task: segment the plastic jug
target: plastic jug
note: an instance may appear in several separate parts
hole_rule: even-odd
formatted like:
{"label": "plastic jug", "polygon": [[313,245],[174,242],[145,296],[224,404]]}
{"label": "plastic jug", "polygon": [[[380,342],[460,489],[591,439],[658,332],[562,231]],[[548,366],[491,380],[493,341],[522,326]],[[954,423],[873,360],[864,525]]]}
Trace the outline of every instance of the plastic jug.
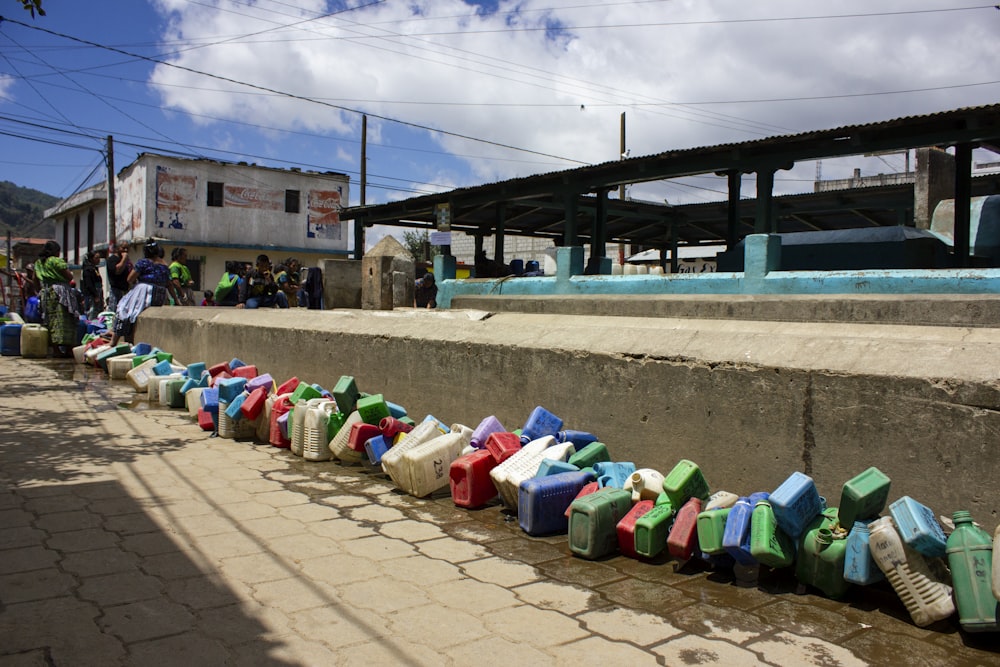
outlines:
{"label": "plastic jug", "polygon": [[739,498],[737,494],[727,491],[721,490],[712,494],[704,504],[703,511],[708,511],[716,509],[731,508]]}
{"label": "plastic jug", "polygon": [[107,367],[110,380],[125,380],[129,371],[132,370],[132,364],[133,354],[126,354],[108,360]]}
{"label": "plastic jug", "polygon": [[[356,410],[349,414],[342,427],[333,438],[329,441],[328,446],[333,457],[345,463],[355,463],[359,462],[361,457],[360,453],[350,447],[350,438],[353,424],[362,423],[360,415]],[[385,463],[386,457],[383,455],[383,468]]]}
{"label": "plastic jug", "polygon": [[215,387],[219,393],[219,400],[223,402],[230,403],[240,394],[244,391],[246,383],[246,378],[232,377],[234,378],[225,379],[216,383]]}
{"label": "plastic jug", "polygon": [[290,445],[290,441],[286,436],[282,434],[278,420],[283,415],[287,414],[292,405],[290,394],[284,394],[277,397],[271,409],[270,418],[269,422],[270,426],[268,437],[268,442],[273,446],[281,448],[288,448]]}
{"label": "plastic jug", "polygon": [[156,377],[155,373],[152,369],[159,363],[154,359],[150,359],[132,368],[126,375],[126,379],[133,387],[137,393],[147,393],[151,378]]}
{"label": "plastic jug", "polygon": [[197,378],[189,376],[185,382],[181,389],[181,393],[185,394],[192,389],[198,387],[207,387],[210,376],[208,374],[206,370],[202,375]]}
{"label": "plastic jug", "polygon": [[234,367],[230,362],[230,372],[234,378],[239,377],[248,380],[252,379],[258,375],[258,371],[256,365],[246,365]]}
{"label": "plastic jug", "polygon": [[1000,602],[1000,525],[998,525],[995,531],[993,539],[993,557],[992,580],[992,588],[995,598]]}
{"label": "plastic jug", "polygon": [[[547,458],[555,460],[564,460],[574,448],[572,443],[556,443],[553,436],[546,436],[541,439],[549,444],[535,456],[522,456],[516,455],[494,469],[494,473],[503,469],[502,479],[498,479],[497,474],[493,475],[494,483],[502,500],[508,508],[518,510],[520,482],[535,476],[542,461]],[[528,447],[526,444],[521,453]]]}
{"label": "plastic jug", "polygon": [[[373,466],[380,466],[382,457],[391,445],[391,441],[387,439],[383,434],[369,439],[365,444],[365,452],[368,458],[369,463]],[[339,412],[335,414],[343,414]]]}
{"label": "plastic jug", "polygon": [[[402,488],[403,476],[406,472],[399,462],[403,454],[410,449],[417,447],[446,432],[437,420],[429,416],[424,421],[402,436],[382,457],[381,465],[383,470],[393,481],[398,487]],[[331,443],[332,450],[336,441],[340,439],[341,434],[346,430],[346,426]],[[360,421],[360,414],[355,420]],[[335,450],[333,455],[338,456]],[[355,416],[356,411],[350,415]]]}
{"label": "plastic jug", "polygon": [[597,441],[585,445],[570,456],[568,462],[582,469],[590,467],[591,469],[596,463],[605,462],[610,462],[611,458],[608,450],[605,444]]}
{"label": "plastic jug", "polygon": [[723,543],[726,521],[732,508],[721,508],[701,512],[697,519],[697,530],[699,545],[702,552],[709,555],[721,555],[726,553]]}
{"label": "plastic jug", "polygon": [[835,599],[842,597],[848,590],[851,584],[844,579],[847,533],[839,528],[836,508],[830,508],[814,518],[802,534],[796,564],[796,578],[802,583],[815,587],[828,597]]}
{"label": "plastic jug", "polygon": [[256,420],[263,412],[268,396],[267,389],[263,387],[259,387],[249,392],[247,399],[242,403],[241,410],[245,419]]}
{"label": "plastic jug", "polygon": [[296,377],[292,377],[277,387],[274,393],[279,395],[282,394],[289,394],[293,393],[300,383],[299,379]]}
{"label": "plastic jug", "polygon": [[335,385],[332,393],[340,411],[346,414],[350,414],[354,410],[359,397],[359,393],[354,376],[345,375],[340,377],[338,381]]}
{"label": "plastic jug", "polygon": [[106,372],[108,371],[108,361],[113,358],[125,355],[131,355],[131,346],[126,343],[122,343],[114,347],[110,347],[96,357],[95,362],[97,366]]}
{"label": "plastic jug", "polygon": [[[95,345],[86,350],[84,354],[84,362],[86,365],[95,366],[97,357],[108,350],[112,349],[110,345],[106,343]],[[22,352],[23,350],[23,339],[22,341]],[[31,325],[35,327],[40,325]]]}
{"label": "plastic jug", "polygon": [[634,463],[630,462],[599,462],[591,466],[597,476],[597,480],[602,487],[608,487],[623,488],[630,477],[636,469]]}
{"label": "plastic jug", "polygon": [[329,400],[322,398],[314,398],[307,401],[301,401],[295,405],[291,411],[289,419],[289,436],[290,444],[289,449],[291,453],[297,456],[302,456],[303,449],[305,438],[305,425],[306,417],[310,408],[318,406],[322,402]]}
{"label": "plastic jug", "polygon": [[382,394],[377,394],[357,399],[356,408],[355,408],[365,423],[377,425],[383,418],[391,416],[388,406]]}
{"label": "plastic jug", "polygon": [[453,461],[449,469],[449,482],[453,501],[455,505],[467,508],[475,508],[484,505],[497,496],[497,490],[489,474],[498,464],[492,453],[486,450],[478,450],[462,456]]}
{"label": "plastic jug", "polygon": [[795,543],[778,525],[769,501],[765,499],[761,499],[756,502],[751,516],[750,537],[750,552],[752,557],[760,563],[772,568],[780,568],[789,566],[794,562],[795,554]]}
{"label": "plastic jug", "polygon": [[360,453],[364,451],[364,445],[368,440],[382,434],[377,425],[370,424],[363,421],[349,425],[350,431],[348,438],[348,447],[353,450]]}
{"label": "plastic jug", "polygon": [[264,389],[267,394],[274,388],[274,381],[272,375],[265,373],[249,379],[245,387],[245,389],[249,394],[260,388]]}
{"label": "plastic jug", "polygon": [[49,348],[49,333],[47,329],[40,324],[30,323],[26,323],[21,326],[20,333],[20,353],[23,358],[44,358],[48,356]]}
{"label": "plastic jug", "polygon": [[526,479],[519,485],[518,522],[523,531],[532,536],[565,533],[568,529],[568,519],[564,514],[579,492],[588,483],[594,480],[593,473],[577,471]]}
{"label": "plastic jug", "polygon": [[293,405],[297,405],[300,400],[307,400],[314,398],[319,398],[322,396],[321,392],[311,385],[303,382],[300,382],[291,394],[291,398]]}
{"label": "plastic jug", "polygon": [[147,386],[147,400],[151,403],[156,404],[160,404],[161,392],[165,381],[172,378],[172,375],[158,375],[151,378],[150,379]]}
{"label": "plastic jug", "polygon": [[220,403],[219,424],[219,437],[229,437],[233,439],[245,439],[252,438],[256,431],[256,422],[242,418],[241,406],[247,395],[243,393],[223,409],[223,404]]}
{"label": "plastic jug", "polygon": [[228,373],[230,370],[228,363],[220,363],[212,366],[208,369],[211,376],[214,377],[222,373]]}
{"label": "plastic jug", "polygon": [[562,427],[564,421],[541,406],[537,406],[532,412],[527,420],[521,430],[521,441],[525,444],[533,440],[546,436],[555,436]]}
{"label": "plastic jug", "polygon": [[576,466],[564,461],[547,458],[543,458],[534,476],[541,477],[568,472],[578,472],[580,469]]}
{"label": "plastic jug", "polygon": [[407,424],[399,419],[394,417],[385,417],[379,422],[378,427],[382,434],[391,442],[398,433],[407,433],[414,428],[412,425]]}
{"label": "plastic jug", "polygon": [[215,428],[215,423],[211,414],[203,408],[199,408],[197,414],[198,425],[202,430],[212,432]]}
{"label": "plastic jug", "polygon": [[556,433],[556,440],[561,443],[566,442],[572,442],[578,452],[587,445],[597,441],[597,436],[588,432],[573,430],[563,430]]}
{"label": "plastic jug", "polygon": [[[592,481],[585,485],[578,493],[574,500],[590,494],[600,490],[600,486],[596,481]],[[570,514],[570,510],[568,507],[564,515],[568,518]]]}
{"label": "plastic jug", "polygon": [[172,408],[184,408],[185,404],[184,395],[181,391],[184,385],[188,382],[188,378],[177,378],[166,383],[165,388],[166,404]]}
{"label": "plastic jug", "polygon": [[973,524],[969,511],[957,511],[952,515],[956,527],[947,540],[948,563],[951,570],[954,596],[961,626],[968,632],[992,632],[998,630],[998,603],[992,592],[993,544],[989,533]]}
{"label": "plastic jug", "polygon": [[877,517],[884,508],[887,502],[891,483],[889,478],[876,467],[870,467],[844,484],[842,490],[839,508],[839,516],[843,526],[852,526],[858,521],[869,520]]}
{"label": "plastic jug", "polygon": [[491,415],[483,419],[474,430],[470,440],[470,444],[477,449],[484,449],[488,438],[491,434],[501,432],[507,432],[501,423],[495,416]]}
{"label": "plastic jug", "polygon": [[844,577],[847,582],[860,585],[869,585],[885,578],[884,574],[875,563],[871,555],[870,546],[870,533],[867,522],[856,520],[847,538]]}
{"label": "plastic jug", "polygon": [[692,497],[678,510],[667,538],[667,548],[671,556],[683,561],[689,560],[698,551],[697,526],[697,518],[701,511],[703,502],[700,498]]}
{"label": "plastic jug", "polygon": [[[619,522],[616,527],[619,549],[622,555],[632,558],[639,558],[640,556],[636,550],[635,543],[635,525],[637,520],[652,510],[655,506],[653,501],[647,500],[637,502]],[[568,519],[569,512],[564,513]]]}
{"label": "plastic jug", "polygon": [[[338,405],[331,399],[314,399],[309,401],[304,423],[303,436],[302,457],[308,461],[327,461],[333,456],[328,446],[329,440],[327,436],[328,423],[332,413],[336,412]],[[313,405],[313,400],[319,401]]]}
{"label": "plastic jug", "polygon": [[779,526],[786,534],[794,539],[798,539],[815,518],[823,510],[823,504],[812,478],[796,470],[770,495],[769,500]]}
{"label": "plastic jug", "polygon": [[916,625],[922,627],[947,618],[955,612],[951,587],[934,580],[924,557],[905,544],[896,529],[895,523],[891,517],[882,517],[870,524],[870,548],[874,561],[887,577]]}
{"label": "plastic jug", "polygon": [[571,552],[583,558],[592,560],[615,553],[618,547],[617,525],[632,507],[631,493],[622,489],[608,487],[576,499],[571,503],[568,525],[568,541]]}
{"label": "plastic jug", "polygon": [[197,387],[190,390],[184,394],[185,399],[185,403],[189,416],[193,418],[197,418],[198,412],[201,407],[201,394],[207,388]]}
{"label": "plastic jug", "polygon": [[[2,356],[20,356],[21,345],[20,344],[22,324],[18,323],[8,323],[0,326],[0,351],[2,351]],[[74,348],[74,356],[77,360],[77,363],[82,363],[82,349],[78,358],[76,354],[77,348]]]}
{"label": "plastic jug", "polygon": [[899,535],[906,544],[924,555],[932,557],[944,557],[946,553],[946,536],[943,530],[931,509],[908,496],[904,496],[891,504],[889,508],[895,525]]}
{"label": "plastic jug", "polygon": [[635,550],[637,554],[650,558],[654,557],[666,549],[668,537],[675,513],[674,508],[669,504],[657,505],[637,520],[635,527]]}
{"label": "plastic jug", "polygon": [[663,490],[667,495],[673,507],[678,508],[684,505],[690,497],[696,497],[706,501],[709,496],[709,487],[698,465],[689,460],[681,459],[666,477],[663,483]]}
{"label": "plastic jug", "polygon": [[272,394],[266,398],[263,409],[256,420],[257,426],[255,436],[256,441],[261,443],[270,444],[271,413],[274,405],[280,395]]}
{"label": "plastic jug", "polygon": [[768,494],[764,493],[756,493],[748,497],[740,497],[734,505],[727,518],[723,539],[723,545],[726,551],[738,563],[744,565],[753,565],[757,562],[751,553],[750,544],[750,530],[752,514],[756,503],[762,500],[767,500]]}
{"label": "plastic jug", "polygon": [[408,486],[401,486],[401,489],[416,497],[424,497],[438,490],[449,486],[449,473],[452,462],[458,458],[461,452],[469,443],[471,428],[454,428],[450,433],[441,435],[427,442],[422,446],[409,449],[400,459],[400,466],[407,471],[404,476],[408,481]]}
{"label": "plastic jug", "polygon": [[485,444],[486,450],[490,452],[498,464],[504,462],[522,448],[520,438],[517,434],[510,432],[496,432],[487,437]]}
{"label": "plastic jug", "polygon": [[634,503],[643,500],[650,500],[655,501],[662,491],[664,476],[658,471],[648,468],[635,470],[626,482],[623,488],[632,492],[632,498]]}

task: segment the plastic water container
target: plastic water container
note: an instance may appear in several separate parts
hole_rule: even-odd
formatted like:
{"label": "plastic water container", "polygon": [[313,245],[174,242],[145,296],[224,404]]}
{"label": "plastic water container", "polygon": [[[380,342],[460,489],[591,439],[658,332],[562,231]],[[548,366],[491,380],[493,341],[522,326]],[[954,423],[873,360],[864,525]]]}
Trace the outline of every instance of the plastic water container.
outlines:
{"label": "plastic water container", "polygon": [[26,323],[21,326],[20,333],[20,353],[23,358],[44,358],[48,356],[49,350],[49,332],[45,327],[39,324],[31,323]]}
{"label": "plastic water container", "polygon": [[953,515],[955,528],[947,540],[948,563],[951,571],[954,596],[960,622],[964,630],[971,632],[992,632],[998,630],[998,604],[991,587],[993,546],[989,533],[973,524],[969,511],[956,511]]}
{"label": "plastic water container", "polygon": [[839,528],[839,522],[836,508],[829,508],[819,515],[807,526],[801,537],[796,562],[796,577],[801,583],[815,587],[828,597],[835,599],[842,597],[848,590],[850,585],[844,578],[847,533]]}
{"label": "plastic water container", "polygon": [[484,449],[488,438],[491,434],[506,431],[502,424],[495,416],[491,415],[483,419],[474,430],[470,440],[470,444],[477,449]]}
{"label": "plastic water container", "polygon": [[723,539],[723,545],[727,553],[738,563],[744,565],[753,565],[757,563],[751,552],[750,545],[750,531],[752,515],[756,503],[762,500],[767,500],[768,494],[764,493],[756,493],[748,497],[740,497],[732,508],[727,518]]}
{"label": "plastic water container", "polygon": [[287,436],[283,435],[280,428],[279,419],[282,415],[286,415],[292,406],[290,394],[284,394],[277,397],[272,407],[270,415],[269,426],[268,441],[272,446],[280,448],[288,448],[290,445],[290,441]]}
{"label": "plastic water container", "polygon": [[[398,487],[402,488],[401,480],[404,472],[398,463],[404,453],[410,449],[419,446],[444,433],[438,421],[429,417],[408,432],[388,451],[383,455],[381,463],[383,471],[388,475]],[[337,450],[341,448],[339,444],[335,450],[335,444],[341,439],[344,428],[329,445],[335,456],[339,458]],[[348,449],[347,444],[347,435],[343,436],[342,447]],[[361,422],[360,414],[355,420]],[[357,413],[353,411],[352,417]]]}
{"label": "plastic water container", "polygon": [[[585,485],[579,492],[574,500],[577,498],[581,498],[585,496],[600,490],[600,486],[596,481],[592,481]],[[568,518],[570,514],[570,510],[568,507],[564,515]]]}
{"label": "plastic water container", "polygon": [[599,441],[597,436],[591,433],[577,430],[564,430],[558,432],[556,435],[557,442],[572,442],[578,451],[582,449],[589,444]]}
{"label": "plastic water container", "polygon": [[498,432],[490,435],[486,440],[485,447],[492,455],[498,464],[503,462],[512,456],[521,449],[522,445],[520,438],[517,434],[510,432]]}
{"label": "plastic water container", "polygon": [[655,501],[662,491],[664,476],[658,471],[648,468],[635,470],[626,482],[623,488],[632,492],[632,499],[634,503],[643,500],[648,500]]}
{"label": "plastic water container", "polygon": [[603,488],[609,486],[624,489],[626,483],[629,479],[636,469],[634,463],[630,462],[601,462],[593,464],[592,468],[597,476],[597,480]]}
{"label": "plastic water container", "polygon": [[172,408],[186,408],[185,404],[184,395],[181,391],[184,385],[188,382],[188,378],[179,378],[166,382],[165,389],[166,404]]}
{"label": "plastic water container", "polygon": [[605,444],[596,441],[585,445],[570,456],[568,462],[580,468],[592,468],[596,463],[611,462],[610,454]]}
{"label": "plastic water container", "polygon": [[681,459],[665,478],[663,484],[663,490],[667,495],[673,507],[680,508],[689,498],[696,497],[706,501],[709,496],[709,487],[699,466],[690,460]]}
{"label": "plastic water container", "polygon": [[497,496],[497,491],[489,473],[499,464],[489,450],[482,449],[459,457],[451,463],[449,470],[449,482],[453,501],[456,506],[468,508],[475,508],[486,504]]}
{"label": "plastic water container", "polygon": [[280,395],[273,394],[268,396],[264,403],[264,406],[259,416],[256,420],[257,424],[255,439],[259,442],[269,444],[270,440],[271,417],[271,413],[274,404]]}
{"label": "plastic water container", "polygon": [[720,490],[712,494],[704,504],[703,511],[710,511],[716,509],[731,508],[738,499],[738,495],[724,490]]}
{"label": "plastic water container", "polygon": [[173,369],[170,359],[159,359],[159,355],[157,355],[158,362],[152,367],[154,375],[161,376],[167,375],[173,373]]}
{"label": "plastic water container", "polygon": [[357,399],[356,409],[365,423],[377,425],[383,418],[391,416],[388,406],[382,394],[377,394]]}
{"label": "plastic water container", "polygon": [[630,492],[615,488],[604,488],[593,493],[576,499],[571,503],[568,525],[568,541],[571,552],[580,557],[593,560],[615,553],[618,548],[617,525],[632,507]]}
{"label": "plastic water container", "polygon": [[[8,323],[0,326],[0,352],[2,352],[2,356],[20,356],[20,344],[22,324],[18,323]],[[77,363],[82,363],[82,359],[78,359]],[[74,348],[74,357],[76,354],[76,348]]]}
{"label": "plastic water container", "polygon": [[327,436],[330,415],[337,411],[337,405],[333,399],[320,399],[315,406],[311,400],[305,416],[302,455],[303,459],[316,462],[329,460],[332,456],[328,446],[329,440]]}
{"label": "plastic water container", "polygon": [[246,365],[234,367],[231,361],[230,366],[230,372],[234,378],[239,377],[248,380],[258,375],[258,371],[256,365]]}
{"label": "plastic water container", "polygon": [[678,510],[667,538],[667,548],[670,555],[682,561],[688,560],[698,551],[697,526],[697,518],[702,509],[703,502],[700,498],[692,497]]}
{"label": "plastic water container", "polygon": [[934,580],[925,558],[904,543],[891,517],[882,517],[869,524],[871,554],[876,564],[883,572],[909,613],[916,626],[923,627],[947,618],[955,612],[951,587]]}
{"label": "plastic water container", "polygon": [[709,555],[721,555],[726,553],[723,543],[726,521],[732,508],[722,508],[713,510],[704,511],[699,514],[697,520],[697,530],[699,545],[702,552]]}
{"label": "plastic water container", "polygon": [[250,391],[247,398],[243,403],[241,407],[241,411],[245,419],[254,420],[258,419],[263,412],[268,395],[268,389],[264,387],[258,387]]}
{"label": "plastic water container", "polygon": [[[618,542],[618,548],[622,555],[631,558],[639,558],[640,554],[636,550],[635,528],[636,521],[652,510],[655,506],[653,501],[645,500],[636,503],[619,522],[616,527],[616,531]],[[568,519],[569,510],[565,514]]]}
{"label": "plastic water container", "polygon": [[521,439],[523,444],[545,436],[555,436],[558,431],[562,428],[563,420],[541,406],[537,406],[532,412],[522,428]]}
{"label": "plastic water container", "polygon": [[946,553],[946,536],[943,530],[931,509],[908,496],[904,496],[891,504],[889,509],[899,535],[908,546],[927,556],[934,557],[944,557]]}
{"label": "plastic water container", "polygon": [[368,458],[369,462],[372,466],[380,466],[381,458],[391,445],[391,441],[383,435],[369,439],[365,444],[365,452]]}
{"label": "plastic water container", "polygon": [[409,482],[400,489],[416,497],[423,497],[449,486],[449,473],[452,462],[458,458],[462,451],[469,443],[470,429],[455,428],[451,433],[441,435],[425,443],[421,446],[409,449],[400,459],[399,464],[406,471],[402,477]]}
{"label": "plastic water container", "polygon": [[368,440],[381,434],[379,428],[375,425],[364,422],[360,422],[349,425],[350,431],[348,438],[348,447],[359,454],[364,452],[364,445]]}
{"label": "plastic water container", "polygon": [[84,353],[84,358],[83,363],[92,366],[96,366],[96,360],[98,356],[110,349],[112,349],[110,345],[105,342],[98,342],[98,343],[89,347]]}
{"label": "plastic water container", "polygon": [[847,538],[844,577],[847,582],[859,585],[868,585],[883,580],[885,576],[872,559],[870,548],[870,533],[867,522],[862,521],[855,521]]}
{"label": "plastic water container", "polygon": [[332,393],[340,411],[348,414],[354,410],[360,394],[353,376],[344,375],[340,377],[338,381],[335,385]]}
{"label": "plastic water container", "polygon": [[137,393],[147,393],[151,378],[157,377],[153,369],[157,364],[156,359],[150,359],[134,367],[126,374],[126,379],[133,387]]}
{"label": "plastic water container", "polygon": [[568,529],[568,519],[564,514],[581,489],[595,478],[591,472],[574,471],[527,479],[521,482],[519,487],[518,518],[519,524],[523,531],[532,536],[565,533]]}
{"label": "plastic water container", "polygon": [[779,568],[790,566],[794,561],[796,549],[794,542],[778,525],[769,501],[765,499],[760,499],[755,503],[751,517],[750,536],[750,554],[758,562],[768,567]]}
{"label": "plastic water container", "polygon": [[151,404],[160,404],[161,390],[165,381],[173,377],[170,375],[156,375],[149,379],[147,387],[147,399]]}
{"label": "plastic water container", "polygon": [[107,367],[110,380],[125,380],[129,371],[132,370],[132,360],[135,354],[126,354],[108,360]]}
{"label": "plastic water container", "polygon": [[844,526],[852,526],[858,521],[873,519],[879,515],[887,503],[891,483],[889,478],[876,467],[870,467],[844,484],[842,490],[840,504],[838,509],[840,518]]}
{"label": "plastic water container", "polygon": [[772,507],[779,526],[786,534],[794,539],[798,539],[807,527],[823,509],[823,504],[812,478],[796,470],[770,495],[769,501]]}
{"label": "plastic water container", "polygon": [[[83,364],[85,360],[85,353],[89,346],[87,343],[83,343],[74,347],[73,350],[74,361],[78,364]],[[20,352],[20,337],[18,332],[17,341],[17,356]]]}
{"label": "plastic water container", "polygon": [[390,442],[400,433],[409,433],[415,426],[406,423],[397,418],[389,416],[384,418],[379,422],[378,427],[381,432]]}
{"label": "plastic water container", "polygon": [[317,406],[321,402],[327,400],[322,398],[314,398],[307,401],[300,401],[294,406],[290,412],[289,423],[289,436],[290,444],[289,448],[291,453],[301,457],[304,443],[304,431],[306,416],[308,412],[309,408]]}
{"label": "plastic water container", "polygon": [[520,484],[525,480],[536,476],[539,466],[544,459],[565,460],[573,449],[572,443],[556,443],[553,436],[546,436],[540,440],[548,441],[549,445],[535,456],[518,457],[514,456],[502,465],[494,469],[494,473],[504,468],[502,478],[494,474],[493,479],[499,494],[505,505],[510,509],[517,510],[520,496],[519,491]]}
{"label": "plastic water container", "polygon": [[993,539],[992,588],[995,598],[1000,602],[1000,525],[998,525],[995,531]]}
{"label": "plastic water container", "polygon": [[231,402],[244,391],[247,379],[243,378],[234,377],[215,382],[215,386],[219,392],[219,396],[220,400],[227,403]]}
{"label": "plastic water container", "polygon": [[548,458],[543,458],[535,475],[537,477],[543,477],[568,472],[576,472],[580,470],[578,467],[567,462]]}
{"label": "plastic water container", "polygon": [[353,424],[363,423],[360,416],[357,411],[353,411],[348,416],[341,428],[333,438],[329,441],[328,446],[333,457],[345,463],[355,463],[359,462],[361,457],[360,453],[350,447],[350,438]]}
{"label": "plastic water container", "polygon": [[230,369],[228,363],[220,363],[212,366],[208,369],[211,376],[214,377],[219,375],[223,373],[229,373]]}
{"label": "plastic water container", "polygon": [[185,406],[190,417],[197,419],[198,411],[201,407],[201,394],[207,389],[203,387],[197,387],[190,390],[184,394],[185,400]]}
{"label": "plastic water container", "polygon": [[676,510],[669,504],[658,505],[638,519],[635,526],[635,550],[637,554],[649,558],[654,557],[666,549],[668,536]]}
{"label": "plastic water container", "polygon": [[131,345],[124,343],[110,348],[97,356],[95,362],[97,366],[106,372],[108,371],[108,361],[113,358],[125,355],[131,355]]}
{"label": "plastic water container", "polygon": [[304,382],[300,382],[292,392],[290,397],[293,405],[297,405],[299,401],[305,400],[306,401],[313,398],[320,398],[323,394],[314,387]]}
{"label": "plastic water container", "polygon": [[198,425],[202,430],[211,432],[215,430],[215,423],[211,414],[203,408],[199,408],[197,414]]}

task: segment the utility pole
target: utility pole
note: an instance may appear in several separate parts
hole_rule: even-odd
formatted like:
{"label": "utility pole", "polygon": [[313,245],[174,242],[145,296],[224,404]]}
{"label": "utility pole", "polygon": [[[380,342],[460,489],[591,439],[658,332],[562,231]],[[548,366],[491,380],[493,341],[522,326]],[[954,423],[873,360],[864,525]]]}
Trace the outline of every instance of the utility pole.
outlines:
{"label": "utility pole", "polygon": [[106,149],[107,174],[106,178],[107,200],[107,240],[110,248],[116,245],[116,217],[115,176],[113,152],[113,139],[112,135],[108,135]]}
{"label": "utility pole", "polygon": [[[360,191],[359,198],[359,202],[362,207],[366,204],[366,189],[367,171],[366,167],[367,159],[367,116],[362,114],[361,139]],[[363,257],[365,249],[365,238],[364,215],[359,218],[355,218],[354,223],[354,242],[355,246],[354,259],[359,260]]]}
{"label": "utility pole", "polygon": [[[620,159],[625,160],[627,156],[626,139],[626,115],[623,111],[620,116]],[[621,183],[619,190],[619,199],[624,201],[626,194],[626,185]]]}

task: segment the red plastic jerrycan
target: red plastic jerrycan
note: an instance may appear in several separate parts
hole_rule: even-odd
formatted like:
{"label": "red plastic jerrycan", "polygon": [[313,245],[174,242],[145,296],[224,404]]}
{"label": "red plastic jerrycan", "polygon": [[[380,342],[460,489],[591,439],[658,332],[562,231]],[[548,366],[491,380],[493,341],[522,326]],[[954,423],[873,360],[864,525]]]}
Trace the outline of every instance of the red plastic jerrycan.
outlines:
{"label": "red plastic jerrycan", "polygon": [[241,413],[245,419],[252,420],[256,419],[261,414],[268,395],[266,387],[259,387],[253,390],[243,402],[240,408]]}
{"label": "red plastic jerrycan", "polygon": [[249,380],[255,377],[259,374],[255,365],[247,365],[245,366],[241,366],[231,371],[232,377],[242,377]]}
{"label": "red plastic jerrycan", "polygon": [[701,511],[702,505],[702,499],[693,496],[681,507],[677,514],[672,527],[668,535],[667,546],[670,555],[680,560],[689,560],[698,549],[697,518]]}
{"label": "red plastic jerrycan", "polygon": [[400,433],[408,433],[415,427],[400,420],[392,416],[382,418],[379,422],[378,427],[382,434],[387,440],[391,441]]}
{"label": "red plastic jerrycan", "polygon": [[197,417],[199,425],[202,430],[210,432],[214,430],[214,421],[212,415],[202,407],[198,409]]}
{"label": "red plastic jerrycan", "polygon": [[208,370],[210,374],[213,378],[218,375],[222,373],[228,373],[230,370],[228,363],[222,363],[211,366]]}
{"label": "red plastic jerrycan", "polygon": [[494,457],[498,464],[503,462],[522,448],[520,437],[516,434],[511,432],[494,432],[487,438],[485,447]]}
{"label": "red plastic jerrycan", "polygon": [[467,508],[480,507],[496,497],[498,493],[489,473],[498,464],[491,453],[486,450],[478,450],[460,457],[452,462],[449,471],[451,493],[455,505]]}
{"label": "red plastic jerrycan", "polygon": [[291,443],[289,438],[283,435],[278,421],[281,416],[286,414],[291,410],[292,406],[289,395],[280,395],[272,407],[271,414],[269,440],[270,444],[276,447],[283,448],[289,448]]}
{"label": "red plastic jerrycan", "polygon": [[361,422],[356,422],[349,427],[351,429],[348,440],[348,445],[353,451],[364,453],[364,446],[367,441],[372,438],[382,434],[382,433],[377,425]]}
{"label": "red plastic jerrycan", "polygon": [[644,515],[654,508],[655,504],[653,500],[643,500],[635,504],[632,508],[619,522],[616,527],[619,549],[622,555],[632,558],[640,558],[639,554],[635,551],[635,521]]}
{"label": "red plastic jerrycan", "polygon": [[279,395],[294,392],[298,386],[300,382],[297,377],[293,377],[287,380],[278,387],[275,393]]}

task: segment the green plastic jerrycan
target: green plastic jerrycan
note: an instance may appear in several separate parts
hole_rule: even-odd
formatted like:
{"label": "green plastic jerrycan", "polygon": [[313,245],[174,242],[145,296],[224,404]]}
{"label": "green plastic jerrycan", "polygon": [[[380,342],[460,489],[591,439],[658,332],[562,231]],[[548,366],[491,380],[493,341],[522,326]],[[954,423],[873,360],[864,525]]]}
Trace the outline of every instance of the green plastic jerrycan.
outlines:
{"label": "green plastic jerrycan", "polygon": [[724,553],[723,539],[727,518],[732,508],[725,508],[701,512],[697,519],[697,529],[699,545],[702,552],[711,555],[720,555]]}
{"label": "green plastic jerrycan", "polygon": [[675,515],[675,509],[668,503],[658,505],[636,520],[634,534],[635,550],[639,555],[651,558],[656,556],[666,548],[669,531]]}
{"label": "green plastic jerrycan", "polygon": [[621,489],[609,487],[576,499],[570,505],[568,536],[570,550],[578,556],[592,560],[612,554],[618,549],[617,524],[628,512],[632,507],[631,492]]}
{"label": "green plastic jerrycan", "polygon": [[969,511],[956,511],[953,515],[955,529],[947,540],[947,556],[952,575],[955,602],[963,629],[969,632],[992,632],[998,630],[998,603],[992,591],[992,568],[993,546],[991,537],[986,531],[973,524]]}
{"label": "green plastic jerrycan", "polygon": [[872,519],[878,516],[885,507],[890,489],[890,479],[876,467],[871,467],[845,483],[842,488],[841,499],[839,507],[839,515],[842,526],[848,528],[854,525],[855,521],[862,521]]}
{"label": "green plastic jerrycan", "polygon": [[801,539],[796,562],[796,578],[802,583],[815,587],[828,597],[834,599],[842,597],[852,585],[844,579],[844,570],[846,554],[846,542],[847,532],[840,528],[837,512],[837,508],[827,508],[808,525]]}
{"label": "green plastic jerrycan", "polygon": [[663,490],[668,496],[673,507],[680,508],[690,497],[696,497],[706,501],[709,497],[709,487],[699,467],[692,461],[684,459],[677,463],[663,481]]}
{"label": "green plastic jerrycan", "polygon": [[592,442],[575,452],[569,457],[568,462],[573,465],[577,466],[579,469],[590,468],[596,463],[601,462],[610,462],[611,460],[609,452],[605,444],[600,442]]}
{"label": "green plastic jerrycan", "polygon": [[792,539],[778,527],[772,507],[768,501],[763,500],[757,502],[753,510],[751,518],[750,550],[753,557],[760,563],[772,568],[789,567],[795,560],[795,545]]}

